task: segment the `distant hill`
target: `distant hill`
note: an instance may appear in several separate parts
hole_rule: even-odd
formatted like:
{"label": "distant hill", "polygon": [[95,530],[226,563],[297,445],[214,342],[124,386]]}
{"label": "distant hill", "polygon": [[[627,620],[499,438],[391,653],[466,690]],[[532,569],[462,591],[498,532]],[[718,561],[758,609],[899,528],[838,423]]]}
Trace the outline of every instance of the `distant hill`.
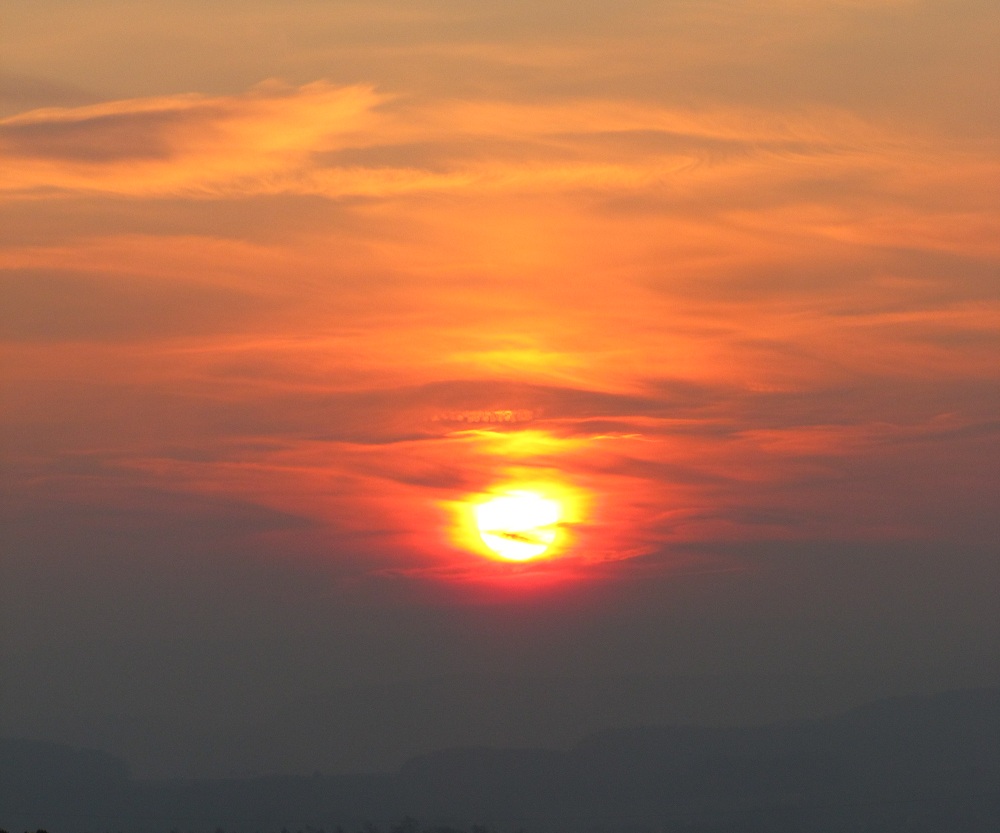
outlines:
{"label": "distant hill", "polygon": [[[394,772],[412,757],[435,750],[471,746],[568,748],[585,735],[614,726],[741,726],[828,716],[894,693],[920,694],[942,689],[998,686],[1000,679],[994,671],[943,683],[939,672],[876,675],[841,672],[828,674],[745,672],[700,675],[546,674],[458,674],[374,683],[354,682],[316,660],[317,675],[306,680],[272,653],[232,659],[241,668],[273,667],[273,673],[247,693],[241,673],[220,674],[206,648],[183,642],[153,651],[120,646],[121,654],[104,655],[99,647],[40,657],[4,658],[4,680],[18,680],[3,690],[3,727],[17,727],[19,735],[99,748],[126,757],[137,778],[222,778],[279,773]],[[75,679],[73,713],[64,716],[63,694],[48,689],[47,679]],[[128,707],[107,696],[109,680],[128,679]],[[197,715],[176,705],[198,700]],[[193,686],[193,668],[203,680]]]}
{"label": "distant hill", "polygon": [[478,824],[500,831],[643,831],[699,833],[876,831],[880,833],[993,833],[1000,828],[1000,688],[880,701],[833,718],[742,728],[639,727],[602,731],[565,750],[476,748],[441,751],[412,759],[395,775],[280,777],[210,781],[141,781],[129,779],[124,763],[104,754],[24,741],[0,741],[0,826],[11,831],[44,827],[52,833],[185,830],[272,831],[314,828],[358,830],[367,821],[386,830],[408,815],[428,826],[468,827]]}
{"label": "distant hill", "polygon": [[652,830],[692,829],[728,831],[883,830],[1000,830],[1000,689],[881,701],[830,719],[730,729],[640,727],[605,731],[564,752],[529,750],[454,750],[422,756],[404,766],[399,776],[406,806],[414,816],[432,818],[450,813],[453,817],[503,820],[504,826],[547,827],[563,829],[640,827]]}
{"label": "distant hill", "polygon": [[41,822],[50,820],[57,823],[59,829],[78,830],[76,823],[81,820],[103,820],[111,812],[117,813],[125,806],[133,788],[126,763],[106,753],[92,750],[75,750],[63,745],[16,739],[0,740],[0,828],[15,830],[44,826]]}

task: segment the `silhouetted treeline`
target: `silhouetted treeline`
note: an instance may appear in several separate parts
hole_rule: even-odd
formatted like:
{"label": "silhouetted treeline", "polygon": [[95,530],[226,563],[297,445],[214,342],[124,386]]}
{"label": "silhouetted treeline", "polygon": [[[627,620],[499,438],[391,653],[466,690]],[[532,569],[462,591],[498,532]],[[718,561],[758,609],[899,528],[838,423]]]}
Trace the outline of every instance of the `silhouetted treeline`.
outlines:
{"label": "silhouetted treeline", "polygon": [[411,759],[397,774],[205,780],[143,781],[129,778],[123,763],[108,755],[25,741],[0,741],[0,824],[15,832],[43,827],[53,833],[298,833],[733,833],[942,833],[996,833],[1000,828],[1000,689],[884,701],[833,718],[749,728],[642,728],[610,730],[590,737],[570,750],[470,749],[437,752]]}

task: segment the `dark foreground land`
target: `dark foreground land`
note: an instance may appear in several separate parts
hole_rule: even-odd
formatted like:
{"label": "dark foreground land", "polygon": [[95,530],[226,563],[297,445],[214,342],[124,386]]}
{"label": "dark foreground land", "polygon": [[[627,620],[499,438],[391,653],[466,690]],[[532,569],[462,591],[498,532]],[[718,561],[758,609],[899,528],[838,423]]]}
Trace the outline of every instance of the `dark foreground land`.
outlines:
{"label": "dark foreground land", "polygon": [[412,759],[396,774],[260,778],[202,781],[143,781],[130,778],[125,763],[107,754],[21,740],[0,741],[0,827],[15,833],[43,828],[51,833],[156,833],[223,830],[227,833],[320,832],[444,833],[449,830],[543,833],[618,831],[622,833],[792,833],[866,831],[877,833],[994,833],[1000,829],[1000,688],[877,702],[834,718],[750,728],[637,728],[613,730],[591,736],[570,750],[469,749],[438,752]]}

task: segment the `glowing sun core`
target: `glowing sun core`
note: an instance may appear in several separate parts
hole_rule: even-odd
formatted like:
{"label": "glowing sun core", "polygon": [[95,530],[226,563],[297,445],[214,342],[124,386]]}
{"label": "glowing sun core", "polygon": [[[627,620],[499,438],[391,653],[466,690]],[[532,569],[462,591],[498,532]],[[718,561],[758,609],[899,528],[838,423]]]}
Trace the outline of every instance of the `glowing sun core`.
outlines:
{"label": "glowing sun core", "polygon": [[485,545],[503,559],[511,561],[527,561],[543,555],[556,539],[557,529],[562,513],[561,504],[530,491],[512,491],[480,504],[475,509],[475,518],[480,537]]}

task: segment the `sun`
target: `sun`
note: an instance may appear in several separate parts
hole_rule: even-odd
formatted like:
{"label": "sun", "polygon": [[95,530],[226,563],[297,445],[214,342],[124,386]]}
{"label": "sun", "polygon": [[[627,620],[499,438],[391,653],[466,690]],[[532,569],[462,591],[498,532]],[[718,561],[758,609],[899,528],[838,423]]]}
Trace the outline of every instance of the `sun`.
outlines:
{"label": "sun", "polygon": [[556,540],[558,528],[563,512],[559,502],[528,490],[512,490],[477,505],[474,509],[476,526],[482,542],[493,552],[504,560],[519,562],[529,561],[544,555]]}
{"label": "sun", "polygon": [[582,487],[556,474],[540,477],[533,471],[526,473],[513,469],[486,490],[443,503],[442,507],[453,513],[454,522],[450,527],[449,537],[452,543],[465,552],[512,565],[526,565],[532,562],[548,562],[554,559],[572,558],[572,552],[581,545],[580,534],[594,501],[594,497]]}

